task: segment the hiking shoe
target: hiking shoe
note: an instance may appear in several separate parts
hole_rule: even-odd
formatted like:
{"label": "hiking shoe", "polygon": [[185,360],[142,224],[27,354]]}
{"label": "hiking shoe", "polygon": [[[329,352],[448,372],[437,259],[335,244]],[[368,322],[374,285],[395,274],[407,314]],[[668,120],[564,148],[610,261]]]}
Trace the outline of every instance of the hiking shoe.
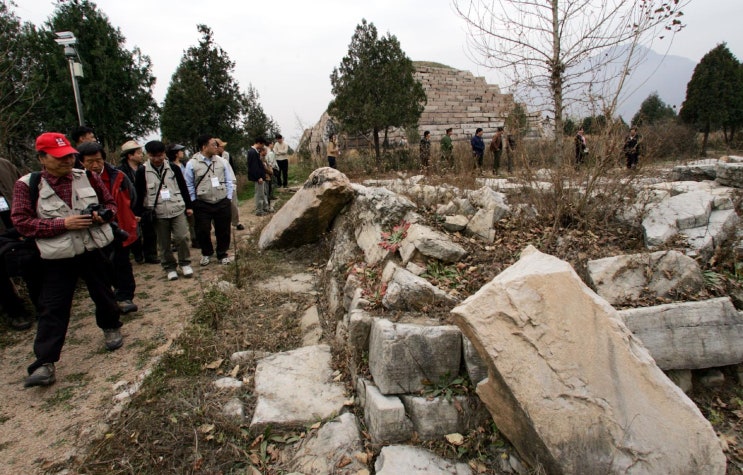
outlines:
{"label": "hiking shoe", "polygon": [[193,277],[194,272],[193,271],[192,267],[189,265],[185,265],[180,267],[184,277],[189,278]]}
{"label": "hiking shoe", "polygon": [[17,316],[15,317],[11,317],[9,322],[12,329],[20,331],[30,329],[33,323],[31,319],[27,316]]}
{"label": "hiking shoe", "polygon": [[235,228],[236,230],[240,230],[241,231],[245,229],[244,225],[243,225],[239,223],[240,224],[237,224]]}
{"label": "hiking shoe", "polygon": [[136,312],[138,310],[138,306],[131,301],[133,300],[124,300],[118,302],[118,305],[120,309],[122,314],[127,314],[132,312]]}
{"label": "hiking shoe", "polygon": [[39,367],[30,375],[25,378],[24,387],[44,386],[48,386],[52,384],[56,381],[55,372],[55,367],[54,363],[46,363]]}
{"label": "hiking shoe", "polygon": [[173,270],[172,270],[167,273],[167,278],[169,281],[173,281],[178,279],[178,275],[177,271]]}
{"label": "hiking shoe", "polygon": [[225,257],[221,259],[220,258],[219,263],[222,265],[227,265],[232,263],[233,261],[234,260],[230,257]]}
{"label": "hiking shoe", "polygon": [[200,260],[200,266],[207,266],[210,262],[210,256],[202,256]]}
{"label": "hiking shoe", "polygon": [[119,328],[114,329],[103,329],[104,334],[105,346],[109,351],[113,351],[119,348],[123,345],[123,338]]}
{"label": "hiking shoe", "polygon": [[145,262],[151,264],[160,264],[161,262],[162,261],[158,258],[148,257],[150,258],[145,258]]}

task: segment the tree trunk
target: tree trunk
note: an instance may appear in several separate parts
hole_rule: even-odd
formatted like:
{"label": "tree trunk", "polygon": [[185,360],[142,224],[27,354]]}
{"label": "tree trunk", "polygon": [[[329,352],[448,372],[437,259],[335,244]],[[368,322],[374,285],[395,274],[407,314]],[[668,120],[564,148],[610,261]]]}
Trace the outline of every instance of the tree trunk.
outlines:
{"label": "tree trunk", "polygon": [[706,152],[708,141],[710,131],[710,127],[709,120],[705,125],[703,132],[703,141],[701,153],[701,156],[706,156]]}
{"label": "tree trunk", "polygon": [[373,135],[375,151],[375,156],[378,170],[380,168],[381,164],[380,144],[379,135],[379,128],[375,127],[374,127],[373,131]]}
{"label": "tree trunk", "polygon": [[562,164],[563,152],[562,148],[563,126],[563,66],[561,62],[561,47],[560,38],[558,0],[551,0],[552,6],[552,58],[550,62],[550,85],[553,98],[555,120],[554,143],[554,148],[555,160],[558,167]]}

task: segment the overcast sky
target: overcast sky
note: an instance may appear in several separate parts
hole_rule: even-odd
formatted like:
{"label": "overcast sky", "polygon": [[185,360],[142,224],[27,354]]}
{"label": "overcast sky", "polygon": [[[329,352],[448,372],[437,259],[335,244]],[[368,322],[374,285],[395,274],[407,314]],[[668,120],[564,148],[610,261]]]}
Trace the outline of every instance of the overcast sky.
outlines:
{"label": "overcast sky", "polygon": [[[198,42],[197,24],[203,23],[213,29],[216,41],[236,64],[234,75],[244,90],[251,83],[259,92],[264,110],[276,120],[290,144],[295,145],[301,133],[301,125],[309,127],[317,121],[332,97],[329,76],[345,54],[356,26],[364,18],[375,24],[381,34],[389,32],[397,37],[403,49],[412,60],[438,62],[485,77],[492,83],[500,83],[496,72],[483,69],[467,56],[465,23],[455,15],[448,0],[281,0],[267,1],[245,0],[97,0],[96,3],[114,27],[118,27],[126,38],[128,50],[137,46],[153,60],[153,73],[157,79],[153,94],[158,103],[162,103],[172,76],[185,50]],[[695,62],[719,43],[725,42],[739,60],[743,60],[743,0],[692,0],[684,11],[685,30],[676,35],[670,47],[669,54],[687,57]],[[53,0],[19,0],[15,12],[23,20],[40,25],[50,17],[54,9]],[[654,50],[664,53],[670,44],[666,41],[654,43]],[[91,92],[82,90],[82,99]]]}

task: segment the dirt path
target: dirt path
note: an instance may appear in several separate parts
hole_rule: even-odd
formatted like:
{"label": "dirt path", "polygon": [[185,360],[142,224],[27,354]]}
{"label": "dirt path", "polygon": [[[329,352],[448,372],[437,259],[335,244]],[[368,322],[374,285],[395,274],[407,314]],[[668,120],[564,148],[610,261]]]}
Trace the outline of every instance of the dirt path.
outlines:
{"label": "dirt path", "polygon": [[[0,473],[9,475],[54,472],[57,464],[71,458],[94,439],[105,435],[108,430],[107,422],[127,401],[127,391],[134,390],[189,322],[195,303],[209,283],[217,279],[224,268],[215,263],[203,268],[198,265],[200,251],[192,249],[192,261],[195,272],[194,278],[168,282],[160,265],[134,264],[137,287],[134,301],[139,307],[139,311],[122,317],[124,346],[115,352],[105,351],[102,332],[95,326],[94,308],[83,285],[77,291],[66,341],[57,369],[57,383],[47,388],[22,388],[27,366],[33,361],[32,345],[36,328],[10,336],[11,343],[0,351]],[[251,228],[266,219],[254,217],[252,199],[240,203],[241,219],[247,230],[234,232],[238,241],[247,236]]]}

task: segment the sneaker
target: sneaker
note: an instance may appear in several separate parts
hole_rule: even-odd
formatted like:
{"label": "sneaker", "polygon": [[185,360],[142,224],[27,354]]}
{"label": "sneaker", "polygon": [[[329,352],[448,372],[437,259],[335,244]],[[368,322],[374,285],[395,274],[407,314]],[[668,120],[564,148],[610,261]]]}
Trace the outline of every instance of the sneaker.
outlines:
{"label": "sneaker", "polygon": [[210,256],[202,256],[200,260],[200,266],[207,266],[210,262]]}
{"label": "sneaker", "polygon": [[25,378],[24,387],[44,386],[48,386],[52,384],[56,381],[55,372],[55,367],[54,363],[46,363],[36,369],[32,374]]}
{"label": "sneaker", "polygon": [[133,300],[124,300],[118,302],[118,305],[122,313],[123,314],[127,314],[132,312],[136,312],[138,310],[138,306],[131,301]]}
{"label": "sneaker", "polygon": [[167,278],[169,281],[173,281],[178,279],[178,273],[174,270],[172,270],[167,273]]}
{"label": "sneaker", "polygon": [[244,225],[243,225],[239,223],[240,224],[237,224],[235,228],[237,229],[235,230],[239,230],[241,231],[245,229]]}
{"label": "sneaker", "polygon": [[185,265],[180,267],[184,277],[188,278],[192,277],[194,273],[192,267],[189,265]]}
{"label": "sneaker", "polygon": [[220,258],[219,263],[222,265],[227,265],[232,263],[233,261],[234,260],[230,257],[225,257],[221,259]]}
{"label": "sneaker", "polygon": [[31,328],[33,323],[31,319],[27,316],[18,316],[10,318],[10,325],[12,329],[21,331]]}
{"label": "sneaker", "polygon": [[123,345],[123,338],[119,329],[103,329],[104,334],[105,346],[109,351],[113,351],[119,348]]}

